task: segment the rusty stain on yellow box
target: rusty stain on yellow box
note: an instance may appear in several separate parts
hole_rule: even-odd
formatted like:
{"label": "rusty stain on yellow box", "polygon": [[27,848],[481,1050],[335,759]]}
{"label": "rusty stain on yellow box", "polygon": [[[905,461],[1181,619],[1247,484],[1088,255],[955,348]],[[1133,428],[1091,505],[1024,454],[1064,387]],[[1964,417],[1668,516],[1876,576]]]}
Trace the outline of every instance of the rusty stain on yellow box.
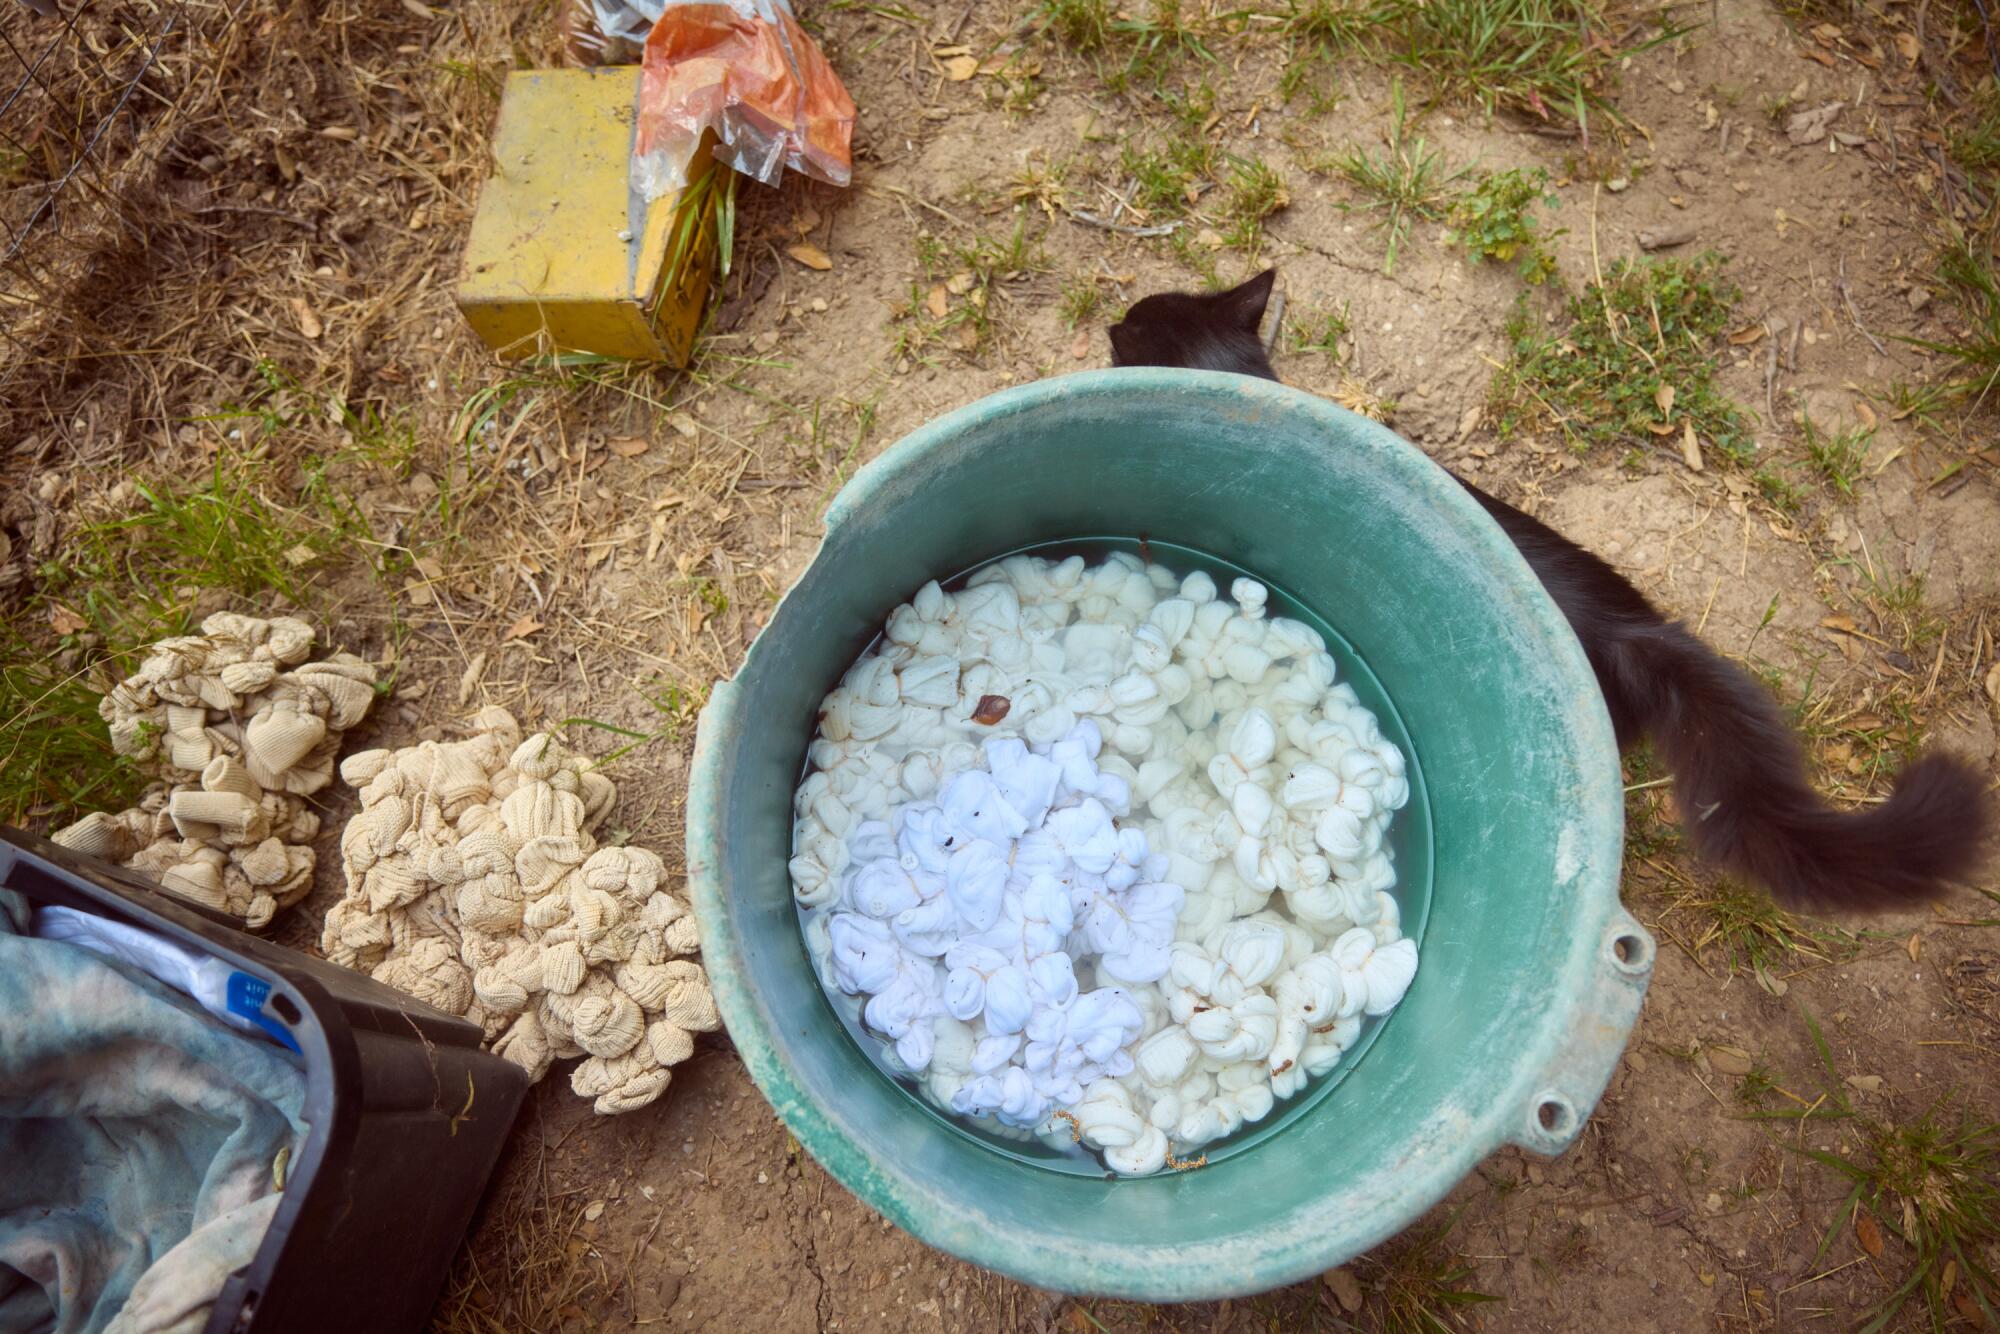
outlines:
{"label": "rusty stain on yellow box", "polygon": [[[513,71],[507,78],[493,142],[494,168],[479,198],[455,299],[477,335],[504,358],[570,351],[686,365],[706,294],[714,239],[712,210],[702,218],[690,255],[675,275],[664,272],[682,196],[672,194],[648,204],[631,187],[629,176],[640,74],[638,67]],[[712,140],[704,138],[696,152],[706,156]]]}

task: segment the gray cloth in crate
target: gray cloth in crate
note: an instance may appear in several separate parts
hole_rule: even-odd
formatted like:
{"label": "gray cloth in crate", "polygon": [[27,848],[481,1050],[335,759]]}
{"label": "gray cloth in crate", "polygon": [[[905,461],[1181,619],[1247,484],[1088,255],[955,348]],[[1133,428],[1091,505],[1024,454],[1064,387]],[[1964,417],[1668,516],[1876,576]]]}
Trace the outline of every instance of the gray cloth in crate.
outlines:
{"label": "gray cloth in crate", "polygon": [[188,998],[140,972],[73,945],[29,936],[29,908],[18,896],[0,891],[0,1331],[94,1332],[199,1331],[227,1275],[251,1262],[281,1197],[273,1189],[273,1168],[280,1150],[303,1143],[305,1077],[280,1048],[221,1027]]}

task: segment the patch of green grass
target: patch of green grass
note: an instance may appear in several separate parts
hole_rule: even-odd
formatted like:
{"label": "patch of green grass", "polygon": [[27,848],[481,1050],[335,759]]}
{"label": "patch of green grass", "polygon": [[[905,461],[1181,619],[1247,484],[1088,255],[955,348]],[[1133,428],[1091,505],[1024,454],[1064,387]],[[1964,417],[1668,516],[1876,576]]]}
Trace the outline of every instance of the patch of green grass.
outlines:
{"label": "patch of green grass", "polygon": [[[624,738],[626,743],[595,760],[596,768],[607,768],[630,754],[660,741],[677,742],[691,735],[700,712],[708,698],[708,686],[688,686],[667,682],[657,682],[638,691],[639,696],[654,712],[653,726],[645,729],[629,727],[594,718],[574,717],[563,719],[555,725],[559,729],[588,728]],[[727,601],[710,580],[695,580],[695,593],[714,614],[727,609]]]}
{"label": "patch of green grass", "polygon": [[1965,170],[1985,172],[2000,168],[2000,90],[1989,83],[1966,110],[1962,119],[1950,129],[1948,136],[1949,151],[1953,159]]}
{"label": "patch of green grass", "polygon": [[1032,20],[1036,25],[1057,38],[1065,45],[1079,52],[1087,53],[1104,48],[1109,38],[1113,11],[1109,0],[1042,0]]}
{"label": "patch of green grass", "polygon": [[1134,182],[1132,206],[1150,221],[1169,221],[1187,216],[1198,196],[1197,186],[1207,173],[1211,154],[1205,142],[1178,140],[1153,149],[1129,144],[1121,151],[1121,166],[1124,174]]}
{"label": "patch of green grass", "polygon": [[1778,906],[1765,894],[1723,881],[1711,887],[1687,890],[1679,894],[1662,914],[1661,923],[1672,927],[1677,937],[1697,959],[1717,957],[1726,970],[1773,975],[1799,961],[1826,963],[1838,957],[1850,957],[1855,948],[1855,937],[1837,928],[1803,922]]}
{"label": "patch of green grass", "polygon": [[1359,46],[1372,32],[1376,21],[1372,9],[1342,0],[1287,0],[1287,12],[1280,17],[1280,27],[1289,42],[1279,84],[1280,94],[1288,104],[1303,94],[1313,115],[1323,115],[1335,109],[1338,103],[1336,76],[1338,58]]}
{"label": "patch of green grass", "polygon": [[1642,740],[1625,753],[1626,854],[1632,858],[1643,858],[1670,852],[1678,846],[1678,828],[1663,817],[1664,804],[1672,776],[1655,753],[1650,742]]}
{"label": "patch of green grass", "polygon": [[1114,92],[1122,93],[1139,86],[1163,91],[1173,83],[1186,57],[1212,64],[1217,60],[1197,26],[1183,12],[1183,0],[1146,0],[1145,5],[1115,6],[1107,0],[1040,0],[1028,23],[1046,37],[1093,61],[1099,78]]}
{"label": "patch of green grass", "polygon": [[1391,119],[1386,146],[1379,154],[1355,148],[1335,157],[1328,166],[1370,198],[1362,207],[1382,212],[1380,226],[1388,238],[1383,273],[1392,275],[1397,254],[1414,221],[1443,219],[1452,204],[1451,185],[1464,173],[1445,171],[1440,154],[1428,148],[1422,137],[1412,139],[1401,81],[1394,81],[1391,88]]}
{"label": "patch of green grass", "polygon": [[1386,0],[1382,22],[1387,37],[1385,54],[1426,78],[1443,96],[1471,98],[1489,112],[1504,106],[1548,121],[1570,120],[1587,129],[1590,109],[1603,107],[1606,84],[1619,59],[1677,34],[1672,28],[1633,49],[1613,48],[1611,22],[1586,0]]}
{"label": "patch of green grass", "polygon": [[1963,333],[1944,340],[1903,339],[1911,344],[1952,357],[1956,363],[1952,391],[1983,404],[2000,379],[2000,275],[1996,275],[1991,235],[1975,238],[1955,228],[1939,259],[1937,275],[1946,285],[1967,325]]}
{"label": "patch of green grass", "polygon": [[1788,515],[1799,513],[1805,496],[1803,490],[1773,464],[1755,470],[1752,478],[1765,500],[1775,508]]}
{"label": "patch of green grass", "polygon": [[1212,65],[1217,58],[1182,12],[1182,0],[1150,0],[1143,12],[1115,11],[1109,32],[1127,54],[1123,67],[1105,72],[1106,82],[1117,92],[1140,80],[1157,88],[1165,88],[1184,58],[1191,57]]}
{"label": "patch of green grass", "polygon": [[1925,428],[1936,428],[1944,411],[1954,396],[1950,386],[1934,384],[1915,384],[1902,379],[1893,380],[1884,400],[1890,409],[1892,418],[1897,420],[1910,419]]}
{"label": "patch of green grass", "polygon": [[[1761,1114],[1763,1120],[1853,1120],[1855,1146],[1829,1150],[1785,1140],[1787,1147],[1829,1169],[1850,1188],[1829,1223],[1810,1265],[1816,1269],[1846,1232],[1855,1232],[1857,1245],[1892,1273],[1907,1264],[1908,1272],[1881,1302],[1862,1316],[1860,1334],[1879,1334],[1916,1301],[1921,1301],[1930,1328],[1941,1330],[1959,1316],[1977,1326],[2000,1327],[2000,1280],[1989,1258],[2000,1239],[2000,1124],[1961,1103],[1935,1102],[1915,1121],[1902,1125],[1858,1113],[1819,1025],[1810,1012],[1803,1012],[1822,1075],[1823,1097],[1801,1109]],[[1891,1251],[1885,1233],[1902,1244]]]}
{"label": "patch of green grass", "polygon": [[97,704],[110,683],[108,672],[93,674],[64,664],[80,661],[86,650],[74,636],[65,636],[53,654],[48,645],[30,642],[12,621],[0,619],[0,821],[19,825],[45,815],[53,828],[98,809],[120,810],[134,804],[149,778],[132,759],[114,752]]}
{"label": "patch of green grass", "polygon": [[1219,151],[1205,130],[1214,113],[1215,92],[1205,81],[1186,93],[1163,92],[1158,101],[1173,120],[1173,129],[1151,145],[1129,140],[1121,150],[1121,175],[1135,183],[1129,205],[1150,221],[1171,221],[1188,216],[1204,188],[1211,183],[1218,165]]}
{"label": "patch of green grass", "polygon": [[[1566,324],[1559,333],[1545,334],[1522,305],[1507,328],[1513,349],[1510,364],[1495,373],[1488,404],[1504,438],[1543,423],[1557,426],[1579,452],[1601,444],[1647,445],[1675,438],[1690,421],[1702,442],[1729,460],[1745,464],[1754,457],[1755,443],[1743,413],[1714,386],[1713,340],[1727,328],[1739,292],[1722,276],[1723,260],[1711,254],[1692,259],[1616,263],[1601,286],[1594,283],[1569,300]],[[1670,409],[1663,413],[1661,404],[1668,389],[1673,393]]]}
{"label": "patch of green grass", "polygon": [[268,465],[259,451],[218,450],[205,481],[187,488],[159,480],[134,481],[140,504],[129,514],[79,524],[59,557],[37,572],[44,592],[78,612],[114,651],[141,646],[163,636],[189,632],[195,596],[204,590],[221,589],[247,597],[276,592],[297,603],[304,597],[304,569],[332,547],[335,531],[275,502]]}
{"label": "patch of green grass", "polygon": [[1930,612],[1925,597],[1926,581],[1922,572],[1915,570],[1892,578],[1873,568],[1863,567],[1864,599],[1875,612],[1884,629],[1892,635],[1907,654],[1935,642],[1944,629],[1944,622]]}
{"label": "patch of green grass", "polygon": [[1344,360],[1346,353],[1340,344],[1351,334],[1350,303],[1344,302],[1339,310],[1295,315],[1290,323],[1293,349],[1297,351],[1317,351],[1337,363]]}
{"label": "patch of green grass", "polygon": [[1197,239],[1198,234],[1191,228],[1183,227],[1166,238],[1169,247],[1181,263],[1200,278],[1204,291],[1221,291],[1226,285],[1218,264],[1218,252]]}
{"label": "patch of green grass", "polygon": [[1289,206],[1289,194],[1281,176],[1264,162],[1231,156],[1226,213],[1229,228],[1223,234],[1229,244],[1254,258],[1261,245],[1264,219]]}
{"label": "patch of green grass", "polygon": [[1748,1073],[1740,1077],[1734,1094],[1739,1102],[1752,1109],[1761,1108],[1765,1102],[1779,1087],[1774,1072],[1760,1060],[1754,1062]]}
{"label": "patch of green grass", "polygon": [[[19,821],[38,814],[61,820],[90,810],[128,806],[148,778],[131,760],[113,753],[97,702],[130,667],[132,655],[158,639],[192,632],[201,595],[217,588],[246,598],[303,601],[310,589],[307,568],[334,545],[337,529],[282,504],[261,444],[218,449],[207,475],[190,486],[159,479],[132,479],[135,492],[125,512],[78,521],[55,552],[36,568],[35,591],[21,616],[0,620],[0,819]],[[275,406],[265,416],[231,416],[258,432],[283,427],[289,418]],[[46,621],[52,629],[47,640],[26,631],[31,621]]]}
{"label": "patch of green grass", "polygon": [[1067,326],[1073,329],[1095,315],[1102,307],[1103,295],[1097,283],[1089,277],[1079,277],[1066,282],[1059,298],[1059,308]]}
{"label": "patch of green grass", "polygon": [[1449,215],[1456,239],[1479,258],[1513,264],[1526,282],[1537,286],[1556,274],[1555,262],[1547,247],[1547,240],[1542,233],[1532,211],[1537,203],[1548,209],[1557,205],[1558,197],[1548,191],[1548,173],[1538,168],[1530,172],[1519,169],[1483,174],[1476,185],[1453,204]]}
{"label": "patch of green grass", "polygon": [[1808,457],[1816,470],[1843,496],[1852,498],[1854,485],[1865,475],[1874,429],[1856,427],[1834,432],[1823,431],[1807,416],[1802,416],[1801,425]]}
{"label": "patch of green grass", "polygon": [[1462,1205],[1438,1225],[1413,1229],[1383,1252],[1373,1254],[1356,1263],[1371,1277],[1365,1309],[1377,1318],[1374,1326],[1390,1334],[1446,1334],[1464,1328],[1468,1307],[1501,1301],[1500,1297],[1467,1287],[1474,1268],[1445,1243],[1463,1210]]}
{"label": "patch of green grass", "polygon": [[[921,359],[929,345],[944,340],[964,354],[977,351],[991,333],[1001,286],[1049,266],[1040,242],[1045,232],[1031,230],[1032,213],[1025,205],[1016,207],[1013,228],[1002,235],[979,235],[969,242],[952,244],[930,236],[919,236],[917,243],[920,276],[912,281],[906,306],[897,315],[905,324],[892,344],[891,357]],[[942,315],[932,307],[932,297],[943,286],[944,309]]]}
{"label": "patch of green grass", "polygon": [[1851,1156],[1809,1148],[1801,1152],[1853,1184],[1824,1235],[1814,1262],[1816,1266],[1860,1211],[1902,1243],[1909,1272],[1859,1327],[1862,1334],[1883,1330],[1914,1301],[1921,1302],[1933,1328],[1941,1328],[1954,1314],[2000,1328],[2000,1282],[1986,1256],[2000,1236],[2000,1125],[1961,1106],[1950,1110],[1936,1103],[1916,1121],[1904,1127],[1876,1121],[1863,1125],[1858,1151]]}
{"label": "patch of green grass", "polygon": [[1427,84],[1435,98],[1471,100],[1491,114],[1497,108],[1516,110],[1545,121],[1574,123],[1588,132],[1590,111],[1606,109],[1605,93],[1618,60],[1685,31],[1668,26],[1648,41],[1627,50],[1613,46],[1613,22],[1584,0],[1289,0],[1283,13],[1268,14],[1288,38],[1287,69],[1279,88],[1288,101],[1302,89],[1325,89],[1337,58],[1354,49],[1405,67]]}

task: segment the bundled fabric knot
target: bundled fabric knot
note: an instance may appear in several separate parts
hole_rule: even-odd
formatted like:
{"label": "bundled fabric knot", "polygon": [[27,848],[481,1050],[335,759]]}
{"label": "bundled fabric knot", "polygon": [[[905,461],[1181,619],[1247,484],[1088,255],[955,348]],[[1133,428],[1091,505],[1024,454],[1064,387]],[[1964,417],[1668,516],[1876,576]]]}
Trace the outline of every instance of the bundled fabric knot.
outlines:
{"label": "bundled fabric knot", "polygon": [[166,777],[132,811],[92,814],[52,835],[57,843],[150,874],[168,891],[257,929],[310,891],[319,816],[302,800],[330,784],[342,735],[363,720],[375,697],[376,668],[349,653],[307,663],[315,635],[309,625],[293,617],[263,619],[223,611],[203,619],[200,634],[161,640],[146,652],[137,671],[114,686],[98,705],[116,752],[159,767]]}
{"label": "bundled fabric knot", "polygon": [[665,870],[657,855],[635,847],[598,846],[593,831],[616,799],[615,785],[550,735],[525,736],[507,710],[489,707],[476,715],[467,739],[355,754],[342,765],[342,776],[360,790],[360,808],[342,833],[347,892],[327,915],[321,944],[326,956],[482,1025],[492,1049],[540,1078],[556,1059],[585,1057],[572,1073],[571,1087],[605,1115],[645,1106],[668,1088],[671,1066],[693,1054],[693,1034],[721,1027],[704,970],[688,956],[699,948],[694,919],[686,904],[664,888]]}

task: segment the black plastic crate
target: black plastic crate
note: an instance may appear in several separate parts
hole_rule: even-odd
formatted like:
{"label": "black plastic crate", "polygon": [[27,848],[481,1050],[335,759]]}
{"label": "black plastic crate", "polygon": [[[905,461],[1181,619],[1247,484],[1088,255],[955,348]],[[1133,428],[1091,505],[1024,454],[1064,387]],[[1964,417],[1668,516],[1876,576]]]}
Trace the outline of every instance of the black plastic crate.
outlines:
{"label": "black plastic crate", "polygon": [[145,928],[222,959],[271,986],[270,1008],[288,1024],[304,1059],[308,1129],[302,1150],[289,1166],[281,1204],[251,1266],[227,1281],[212,1311],[206,1332],[414,1331],[423,1327],[531,1082],[523,1069],[480,1049],[481,1030],[361,974],[242,933],[221,918],[165,895],[146,877],[0,825],[0,889]]}

